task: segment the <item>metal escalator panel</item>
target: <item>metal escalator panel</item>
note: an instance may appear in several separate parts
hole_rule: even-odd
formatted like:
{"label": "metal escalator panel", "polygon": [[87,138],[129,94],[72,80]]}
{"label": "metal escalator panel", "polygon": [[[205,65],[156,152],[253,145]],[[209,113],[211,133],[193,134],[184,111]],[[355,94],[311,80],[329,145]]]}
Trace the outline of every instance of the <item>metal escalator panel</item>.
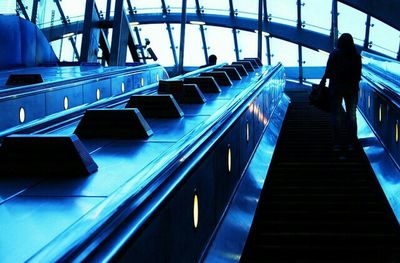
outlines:
{"label": "metal escalator panel", "polygon": [[398,224],[377,181],[368,161],[361,147],[353,151],[333,152],[331,131],[328,114],[320,111],[308,104],[308,93],[304,90],[287,92],[292,101],[287,113],[271,165],[258,206],[253,225],[240,262],[386,262],[400,262],[400,233]]}

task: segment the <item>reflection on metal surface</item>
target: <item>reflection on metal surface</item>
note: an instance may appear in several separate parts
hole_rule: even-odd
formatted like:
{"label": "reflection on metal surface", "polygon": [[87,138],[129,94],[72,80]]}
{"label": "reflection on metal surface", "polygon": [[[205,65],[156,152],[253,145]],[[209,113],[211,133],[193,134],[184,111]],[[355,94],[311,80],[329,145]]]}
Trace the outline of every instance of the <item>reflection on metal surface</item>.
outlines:
{"label": "reflection on metal surface", "polygon": [[124,93],[125,93],[125,84],[123,81],[121,84],[121,92]]}
{"label": "reflection on metal surface", "polygon": [[26,118],[25,109],[22,107],[20,107],[19,114],[19,119],[20,123],[24,123]]}
{"label": "reflection on metal surface", "polygon": [[205,262],[239,262],[248,234],[250,230],[261,191],[265,181],[269,167],[286,112],[289,103],[289,99],[285,94],[275,109],[268,125],[250,163],[241,180],[235,194],[219,227],[216,231],[214,238],[203,258]]}
{"label": "reflection on metal surface", "polygon": [[69,107],[69,101],[67,96],[64,97],[63,107],[64,105],[64,110],[67,110]]}
{"label": "reflection on metal surface", "polygon": [[368,109],[370,109],[371,103],[371,99],[369,94],[368,96]]}
{"label": "reflection on metal surface", "polygon": [[141,78],[140,84],[141,82],[141,87],[142,87],[146,84],[144,82],[144,78]]}
{"label": "reflection on metal surface", "polygon": [[100,89],[97,89],[96,92],[96,100],[100,100],[101,94]]}
{"label": "reflection on metal surface", "polygon": [[250,139],[250,127],[248,121],[246,123],[246,142],[248,143]]}
{"label": "reflection on metal surface", "polygon": [[195,189],[195,191],[193,203],[193,225],[196,230],[198,228],[199,218],[199,203],[198,196]]}
{"label": "reflection on metal surface", "polygon": [[228,172],[231,172],[232,164],[232,157],[231,148],[229,144],[228,147],[228,151],[227,162]]}
{"label": "reflection on metal surface", "polygon": [[156,77],[156,81],[159,82],[160,78],[159,74],[157,72]]}
{"label": "reflection on metal surface", "polygon": [[[398,167],[375,135],[361,114],[357,110],[358,137],[370,162],[372,167],[390,205],[398,221],[400,224],[400,172]],[[396,131],[398,130],[398,126],[396,122]]]}
{"label": "reflection on metal surface", "polygon": [[398,143],[399,141],[399,123],[397,119],[395,127],[395,142]]}
{"label": "reflection on metal surface", "polygon": [[378,115],[379,122],[382,122],[382,106],[380,103],[379,110],[379,117]]}

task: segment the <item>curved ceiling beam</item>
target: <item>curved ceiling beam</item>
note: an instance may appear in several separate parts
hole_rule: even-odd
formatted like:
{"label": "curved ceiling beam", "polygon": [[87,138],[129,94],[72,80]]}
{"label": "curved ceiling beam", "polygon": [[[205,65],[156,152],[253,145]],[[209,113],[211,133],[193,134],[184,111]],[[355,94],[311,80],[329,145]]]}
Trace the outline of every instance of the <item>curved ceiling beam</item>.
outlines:
{"label": "curved ceiling beam", "polygon": [[[325,35],[317,32],[278,23],[273,22],[269,22],[263,24],[263,31],[270,33],[270,36],[288,41],[316,50],[322,50],[328,52],[332,51],[332,42],[329,35]],[[214,26],[238,29],[253,32],[258,28],[257,20],[253,19],[240,17],[232,18],[229,16],[207,14],[195,14],[191,13],[187,15],[187,22],[194,21],[203,21],[209,26]],[[141,24],[168,23],[180,23],[181,19],[181,13],[171,13],[167,15],[157,14],[150,14],[128,15],[129,22],[138,22]],[[83,26],[83,20],[65,25],[60,25],[49,28],[42,29],[43,33],[48,37],[49,41],[60,39],[64,34],[71,33],[82,34]],[[101,28],[112,28],[113,21],[100,21],[97,25]],[[371,50],[367,50],[372,53],[381,54]],[[361,46],[357,48],[361,50]]]}
{"label": "curved ceiling beam", "polygon": [[400,0],[384,0],[386,1],[378,0],[339,0],[341,2],[357,9],[372,16],[393,27],[400,31],[400,21],[399,17],[400,11]]}

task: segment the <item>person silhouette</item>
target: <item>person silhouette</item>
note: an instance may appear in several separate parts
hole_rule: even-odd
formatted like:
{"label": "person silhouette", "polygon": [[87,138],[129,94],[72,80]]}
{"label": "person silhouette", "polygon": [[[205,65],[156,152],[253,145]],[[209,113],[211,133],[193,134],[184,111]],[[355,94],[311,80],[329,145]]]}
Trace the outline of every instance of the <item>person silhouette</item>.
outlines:
{"label": "person silhouette", "polygon": [[213,54],[209,56],[208,59],[208,64],[200,66],[200,68],[202,68],[207,67],[212,65],[216,65],[217,61],[217,56]]}
{"label": "person silhouette", "polygon": [[[337,47],[329,56],[323,78],[321,80],[320,85],[326,85],[326,79],[329,79],[329,96],[330,102],[331,120],[333,128],[333,150],[338,151],[346,145],[348,150],[353,150],[358,143],[357,134],[356,109],[358,102],[359,81],[361,80],[361,57],[358,53],[354,44],[353,38],[349,33],[344,33],[338,38]],[[346,110],[343,109],[342,104],[343,98]],[[342,133],[343,125],[346,129],[346,133]]]}

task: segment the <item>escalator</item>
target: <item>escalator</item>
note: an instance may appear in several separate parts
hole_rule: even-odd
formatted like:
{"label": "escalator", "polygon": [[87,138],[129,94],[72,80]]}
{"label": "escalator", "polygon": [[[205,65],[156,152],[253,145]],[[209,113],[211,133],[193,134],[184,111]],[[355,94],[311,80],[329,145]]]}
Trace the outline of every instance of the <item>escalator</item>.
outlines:
{"label": "escalator", "polygon": [[383,193],[366,156],[360,146],[353,151],[332,152],[332,137],[328,114],[320,111],[308,104],[308,93],[306,88],[286,91],[291,101],[276,148],[247,242],[240,262],[400,262],[400,227]]}

